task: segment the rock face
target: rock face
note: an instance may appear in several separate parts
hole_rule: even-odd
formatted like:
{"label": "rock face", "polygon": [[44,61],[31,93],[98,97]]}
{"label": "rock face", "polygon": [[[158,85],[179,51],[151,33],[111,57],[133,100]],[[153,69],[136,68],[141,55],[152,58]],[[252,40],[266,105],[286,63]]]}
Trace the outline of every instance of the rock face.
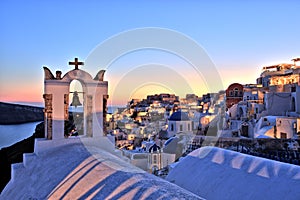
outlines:
{"label": "rock face", "polygon": [[0,114],[1,112],[0,119],[0,124],[3,125],[17,124],[24,123],[39,121],[43,121],[44,117],[43,108],[23,105],[13,104],[0,102]]}
{"label": "rock face", "polygon": [[4,188],[11,178],[11,164],[16,163],[23,162],[23,154],[26,153],[32,153],[34,150],[34,144],[35,138],[40,138],[44,137],[44,124],[42,121],[41,123],[37,125],[35,129],[35,133],[31,136],[27,138],[8,147],[7,147],[0,149],[0,195]]}
{"label": "rock face", "polygon": [[167,180],[204,198],[209,199],[296,199],[300,200],[300,167],[295,165],[289,164],[239,153],[214,147],[203,147],[192,152],[186,157],[178,163],[176,167],[170,172],[166,178]]}

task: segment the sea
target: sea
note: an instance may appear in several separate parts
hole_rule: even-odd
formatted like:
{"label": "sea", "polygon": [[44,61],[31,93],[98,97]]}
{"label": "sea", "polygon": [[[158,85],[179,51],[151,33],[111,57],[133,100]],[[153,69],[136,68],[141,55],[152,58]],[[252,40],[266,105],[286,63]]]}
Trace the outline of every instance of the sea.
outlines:
{"label": "sea", "polygon": [[[29,137],[34,133],[36,125],[40,123],[41,122],[34,122],[30,123],[26,123],[14,125],[0,125],[0,149],[4,147],[7,147],[12,145],[20,141]],[[126,106],[108,106],[108,113],[113,113],[118,109],[116,108],[124,107]],[[17,104],[28,105],[42,107],[44,106],[41,104],[31,103],[17,102]],[[80,106],[75,109],[72,110],[75,111],[79,112],[83,110]]]}
{"label": "sea", "polygon": [[36,125],[40,123],[41,122],[34,122],[30,123],[26,123],[15,125],[0,125],[0,149],[4,147],[7,147],[29,137],[34,133]]}

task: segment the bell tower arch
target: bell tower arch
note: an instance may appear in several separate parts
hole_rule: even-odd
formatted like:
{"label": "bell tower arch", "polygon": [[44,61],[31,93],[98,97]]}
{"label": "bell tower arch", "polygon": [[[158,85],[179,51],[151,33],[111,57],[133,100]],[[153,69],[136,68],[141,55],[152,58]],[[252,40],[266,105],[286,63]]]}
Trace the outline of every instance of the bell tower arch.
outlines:
{"label": "bell tower arch", "polygon": [[64,138],[65,121],[69,119],[69,113],[68,109],[71,102],[69,98],[70,84],[73,80],[77,80],[81,83],[84,96],[84,102],[83,124],[84,122],[83,131],[85,136],[92,137],[99,137],[105,135],[104,121],[106,113],[106,104],[108,96],[108,82],[103,80],[105,70],[100,70],[94,78],[87,72],[78,68],[79,65],[83,65],[84,63],[78,61],[76,57],[74,62],[69,62],[69,65],[75,65],[75,69],[69,71],[62,77],[62,71],[56,71],[56,78],[47,67],[44,67],[44,93],[43,97],[45,102],[44,116],[45,128],[45,137],[48,139],[60,139]]}
{"label": "bell tower arch", "polygon": [[84,108],[84,104],[86,103],[85,98],[85,96],[81,82],[77,80],[72,80],[70,84],[69,97],[68,95],[69,101],[66,105],[65,112],[66,110],[65,127],[65,137],[71,136],[84,135],[85,135],[84,130],[85,123],[84,118],[85,111]]}

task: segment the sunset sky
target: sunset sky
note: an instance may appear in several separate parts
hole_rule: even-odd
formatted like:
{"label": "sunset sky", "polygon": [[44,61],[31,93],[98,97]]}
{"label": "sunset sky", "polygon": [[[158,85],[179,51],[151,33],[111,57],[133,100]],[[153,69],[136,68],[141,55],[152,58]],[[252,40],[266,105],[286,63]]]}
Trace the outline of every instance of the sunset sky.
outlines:
{"label": "sunset sky", "polygon": [[[214,70],[210,67],[200,69],[200,73],[196,73],[194,68],[188,60],[183,59],[182,55],[172,53],[173,48],[184,48],[181,40],[172,42],[169,51],[162,50],[156,46],[152,49],[140,49],[136,51],[130,48],[126,54],[113,57],[113,60],[102,61],[109,53],[114,54],[116,48],[122,47],[142,39],[133,37],[122,43],[118,43],[98,52],[105,52],[100,55],[94,55],[98,48],[105,48],[105,42],[132,31],[150,27],[169,31],[185,37],[197,43],[203,50],[201,59],[210,59],[218,73],[216,77],[221,77],[222,85],[213,88],[224,89],[232,82],[247,83],[254,83],[259,75],[263,66],[286,62],[291,64],[291,58],[300,57],[300,28],[299,24],[300,16],[300,2],[296,0],[279,1],[275,0],[263,1],[258,0],[250,1],[180,1],[109,1],[25,1],[3,0],[0,3],[0,23],[1,27],[0,40],[0,101],[9,102],[42,102],[43,86],[43,66],[47,66],[54,74],[56,70],[61,70],[64,74],[73,68],[67,64],[76,57],[81,61],[85,61],[86,65],[79,68],[90,72],[94,77],[100,69],[106,69],[105,80],[109,81],[110,104],[125,104],[129,98],[142,98],[148,94],[164,92],[171,92],[181,96],[192,92],[200,95],[211,91],[204,70]],[[142,36],[148,39],[159,40],[152,34]],[[185,52],[190,55],[196,52],[191,49]],[[99,62],[91,61],[93,56],[100,59]]]}

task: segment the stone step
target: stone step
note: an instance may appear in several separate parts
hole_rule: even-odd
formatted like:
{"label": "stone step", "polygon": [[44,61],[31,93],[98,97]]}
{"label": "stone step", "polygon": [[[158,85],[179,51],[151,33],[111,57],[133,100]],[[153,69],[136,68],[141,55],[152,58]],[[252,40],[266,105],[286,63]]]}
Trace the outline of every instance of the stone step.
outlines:
{"label": "stone step", "polygon": [[25,168],[26,168],[31,165],[32,165],[36,157],[37,157],[35,153],[24,153],[23,156],[23,164]]}
{"label": "stone step", "polygon": [[14,163],[16,164],[12,164],[11,167],[11,182],[15,182],[13,181],[15,180],[20,176],[23,174],[24,174],[25,170],[26,170],[23,164],[24,163]]}
{"label": "stone step", "polygon": [[50,141],[44,138],[36,138],[35,141],[34,152],[37,156],[42,150],[43,152],[44,147],[43,146],[44,143],[47,143],[47,141]]}

